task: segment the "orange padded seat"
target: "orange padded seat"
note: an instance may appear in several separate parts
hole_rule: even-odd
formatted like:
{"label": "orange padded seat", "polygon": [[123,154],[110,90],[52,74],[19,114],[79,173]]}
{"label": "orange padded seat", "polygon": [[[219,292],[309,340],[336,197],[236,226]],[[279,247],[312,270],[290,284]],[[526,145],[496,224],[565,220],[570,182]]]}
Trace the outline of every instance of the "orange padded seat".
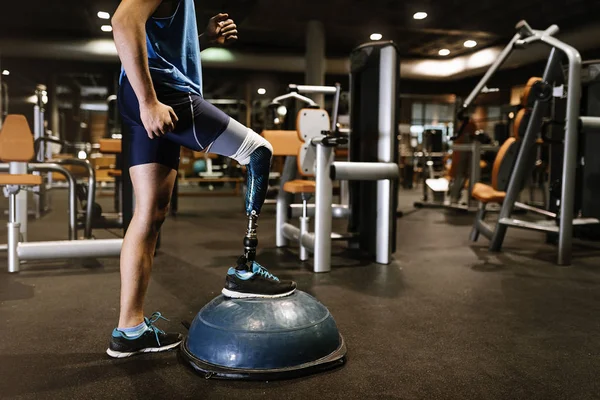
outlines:
{"label": "orange padded seat", "polygon": [[31,186],[37,186],[42,184],[42,178],[40,175],[20,174],[0,174],[0,185],[8,185]]}
{"label": "orange padded seat", "polygon": [[296,131],[276,130],[266,130],[262,132],[262,136],[273,146],[273,156],[293,156],[297,155],[302,144]]}
{"label": "orange padded seat", "polygon": [[316,189],[316,181],[300,180],[292,180],[294,181],[289,181],[285,183],[283,188],[285,192],[294,194],[309,193],[315,193]]}
{"label": "orange padded seat", "polygon": [[521,105],[526,108],[531,107],[533,104],[534,99],[529,98],[531,91],[533,87],[537,82],[542,81],[542,77],[531,77],[528,81],[521,97]]}
{"label": "orange padded seat", "polygon": [[4,162],[29,162],[34,156],[34,140],[26,118],[22,115],[11,114],[6,117],[4,124],[0,133],[0,159]]}
{"label": "orange padded seat", "polygon": [[483,203],[501,203],[504,199],[506,195],[506,192],[497,191],[490,186],[485,184],[480,183],[476,183],[473,188],[472,192],[472,196]]}
{"label": "orange padded seat", "polygon": [[121,170],[113,169],[108,171],[108,176],[113,177],[122,177],[122,172]]}
{"label": "orange padded seat", "polygon": [[476,183],[473,188],[472,192],[472,196],[483,203],[490,203],[492,202],[499,203],[504,200],[506,193],[502,191],[498,191],[498,177],[503,159],[511,146],[517,140],[513,137],[510,137],[503,143],[498,152],[493,165],[492,176],[492,186],[481,183]]}

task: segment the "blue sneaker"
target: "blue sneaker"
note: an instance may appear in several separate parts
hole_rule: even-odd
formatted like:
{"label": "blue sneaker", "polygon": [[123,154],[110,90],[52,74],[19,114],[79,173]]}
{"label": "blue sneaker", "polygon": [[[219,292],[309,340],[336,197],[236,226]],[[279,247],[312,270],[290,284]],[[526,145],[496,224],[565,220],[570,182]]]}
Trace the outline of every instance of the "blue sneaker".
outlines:
{"label": "blue sneaker", "polygon": [[117,329],[113,330],[107,354],[114,358],[123,358],[132,356],[138,354],[152,352],[161,352],[177,348],[183,339],[182,335],[178,333],[166,333],[153,325],[158,319],[166,319],[159,313],[157,312],[152,315],[150,319],[144,318],[145,325],[149,328],[140,335],[136,337],[128,337],[122,332]]}
{"label": "blue sneaker", "polygon": [[276,298],[290,295],[296,290],[296,282],[289,280],[281,280],[275,276],[268,272],[268,270],[254,261],[248,266],[244,257],[241,257],[238,261],[238,267],[229,268],[226,278],[225,286],[222,291],[223,296],[234,298]]}

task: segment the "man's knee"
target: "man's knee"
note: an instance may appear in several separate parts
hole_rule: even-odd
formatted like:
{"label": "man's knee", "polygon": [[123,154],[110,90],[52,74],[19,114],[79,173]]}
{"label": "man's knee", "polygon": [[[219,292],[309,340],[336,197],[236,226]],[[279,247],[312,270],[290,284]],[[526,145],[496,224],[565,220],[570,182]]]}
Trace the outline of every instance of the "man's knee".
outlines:
{"label": "man's knee", "polygon": [[149,233],[157,233],[162,226],[165,220],[168,213],[169,207],[169,203],[156,204],[152,205],[136,207],[135,211],[135,215],[140,224],[145,227],[145,230]]}
{"label": "man's knee", "polygon": [[248,134],[243,143],[236,153],[231,157],[237,161],[242,165],[247,165],[254,161],[261,161],[270,164],[273,153],[273,147],[266,139],[250,129],[248,129]]}
{"label": "man's knee", "polygon": [[153,228],[153,231],[158,232],[162,226],[165,220],[169,210],[169,203],[167,203],[167,204],[163,206],[159,206],[154,212],[154,213],[151,224]]}

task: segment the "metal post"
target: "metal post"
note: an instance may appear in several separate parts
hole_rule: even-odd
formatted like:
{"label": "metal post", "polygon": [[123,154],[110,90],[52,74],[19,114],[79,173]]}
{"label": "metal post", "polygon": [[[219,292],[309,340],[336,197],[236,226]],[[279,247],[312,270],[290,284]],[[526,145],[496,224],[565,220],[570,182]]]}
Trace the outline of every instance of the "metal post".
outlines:
{"label": "metal post", "polygon": [[481,147],[481,142],[474,136],[471,146],[471,163],[469,184],[468,193],[468,201],[467,199],[468,208],[471,209],[472,204],[473,200],[472,197],[472,193],[474,185],[480,181],[480,169]]}
{"label": "metal post", "polygon": [[[92,238],[92,223],[93,205],[95,201],[96,178],[94,168],[88,160],[70,159],[56,161],[56,164],[65,165],[74,165],[83,167],[87,170],[88,180],[86,211],[86,216],[84,228],[84,236],[87,240]],[[74,212],[70,206],[70,213]],[[76,218],[76,209],[74,213]],[[76,197],[76,192],[74,192],[74,193]],[[74,235],[76,236],[76,230]]]}
{"label": "metal post", "polygon": [[[41,88],[38,86],[35,93],[37,103],[34,107],[34,122],[33,126],[34,130],[34,140],[40,139],[43,135],[40,128],[44,122],[40,123],[42,114],[41,109],[42,99]],[[44,192],[41,187],[33,188],[34,195],[33,198],[35,219],[39,219],[41,216],[41,209],[43,202],[40,198]],[[44,148],[43,143],[41,142],[34,159],[39,162],[44,162]],[[42,175],[38,173],[33,173],[36,175]],[[25,197],[27,194],[25,191]],[[22,227],[21,229],[27,229]],[[26,241],[25,237],[23,240]],[[44,184],[42,180],[42,185]]]}
{"label": "metal post", "polygon": [[17,193],[11,193],[9,197],[9,221],[7,225],[8,231],[7,249],[8,255],[8,273],[15,273],[19,271],[19,265],[20,263],[17,251],[19,240],[19,224],[17,218],[17,212],[16,208],[17,200]]}
{"label": "metal post", "polygon": [[309,259],[309,254],[308,250],[302,243],[302,237],[304,234],[309,232],[309,219],[307,213],[307,203],[308,199],[307,196],[303,195],[303,213],[299,220],[300,220],[300,241],[299,239],[300,246],[299,257],[301,261],[305,261]]}
{"label": "metal post", "polygon": [[294,179],[295,179],[297,172],[296,156],[289,156],[285,159],[282,172],[280,178],[279,190],[276,201],[276,247],[283,247],[288,245],[288,240],[283,233],[283,226],[288,220],[288,208],[294,196],[282,190],[285,183]]}
{"label": "metal post", "polygon": [[481,220],[482,221],[484,220],[486,213],[486,204],[481,202],[477,213],[475,219],[476,222],[474,224],[470,235],[470,239],[473,243],[477,241],[479,237],[479,233],[477,221]]}
{"label": "metal post", "polygon": [[76,221],[77,215],[77,208],[76,185],[75,179],[70,171],[69,171],[62,166],[56,163],[30,163],[28,166],[28,171],[33,172],[56,172],[60,173],[66,177],[68,183],[69,193],[69,240],[77,240],[77,225]]}
{"label": "metal post", "polygon": [[[336,204],[332,204],[332,215],[334,219],[340,219],[349,218],[351,210],[348,206]],[[288,217],[293,218],[297,218],[302,217],[304,208],[302,204],[291,204],[288,208]],[[307,212],[307,216],[310,218],[315,216],[315,208],[314,204],[307,204],[306,208]]]}
{"label": "metal post", "polygon": [[514,36],[498,57],[495,61],[490,67],[484,76],[481,80],[469,95],[462,105],[463,109],[467,109],[485,86],[494,73],[499,69],[509,56],[513,49],[516,42],[521,39],[521,33],[519,32],[514,35]]}
{"label": "metal post", "polygon": [[[325,33],[322,21],[312,20],[308,22],[306,40],[306,73],[305,80],[307,85],[323,85],[325,78]],[[324,94],[314,93],[313,100],[322,108],[324,108]]]}
{"label": "metal post", "polygon": [[25,260],[71,259],[72,258],[83,258],[94,257],[98,258],[107,257],[115,257],[119,256],[123,243],[123,239],[102,239],[100,240],[55,241],[32,242],[20,244],[17,249],[20,259]]}
{"label": "metal post", "polygon": [[314,264],[313,268],[314,272],[329,272],[331,269],[331,241],[332,219],[332,211],[331,207],[332,201],[332,181],[330,175],[330,167],[333,150],[329,147],[321,144],[317,145],[316,156],[316,182],[315,205],[315,229],[314,236],[315,240],[314,251]]}
{"label": "metal post", "polygon": [[574,206],[574,199],[578,146],[578,129],[581,92],[581,56],[577,50],[551,36],[542,36],[542,41],[562,51],[567,57],[569,62],[568,83],[565,129],[563,169],[561,193],[559,238],[558,249],[558,265],[571,265]]}
{"label": "metal post", "polygon": [[[28,221],[28,192],[24,190],[21,190],[16,194],[15,209],[16,216],[15,221],[19,221],[19,232],[23,241],[27,241]],[[9,165],[9,174],[27,174],[27,164],[20,162],[11,162]]]}
{"label": "metal post", "polygon": [[[536,137],[542,126],[542,120],[548,106],[548,102],[535,101],[531,116],[516,159],[515,165],[508,184],[505,197],[499,214],[498,221],[510,217],[515,203],[520,193],[523,179],[528,172],[527,169],[531,158],[529,152],[534,149]],[[489,247],[490,251],[500,251],[508,226],[498,223],[493,233]],[[552,49],[543,74],[543,80],[548,81],[552,76],[555,66],[560,63],[560,57],[556,50]]]}
{"label": "metal post", "polygon": [[[327,171],[332,178],[336,180],[366,181],[370,181],[392,179],[399,179],[400,174],[398,164],[391,162],[385,162],[335,162],[330,165]],[[331,203],[329,205],[331,208]]]}

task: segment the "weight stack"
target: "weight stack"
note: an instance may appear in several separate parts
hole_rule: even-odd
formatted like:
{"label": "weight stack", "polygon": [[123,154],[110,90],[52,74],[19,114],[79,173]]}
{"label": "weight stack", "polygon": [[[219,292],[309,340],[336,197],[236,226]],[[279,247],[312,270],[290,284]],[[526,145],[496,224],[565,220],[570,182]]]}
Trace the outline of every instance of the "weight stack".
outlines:
{"label": "weight stack", "polygon": [[[354,162],[398,162],[399,144],[399,81],[400,73],[398,49],[392,41],[363,44],[353,50],[350,56],[351,67],[350,80],[350,119],[351,131],[349,145],[349,161]],[[389,230],[391,251],[395,252],[396,242],[396,214],[398,198],[398,182],[394,181],[391,186],[391,192],[387,193],[377,181],[349,181],[351,215],[348,231],[358,233],[358,246],[368,254],[373,256],[377,253],[378,245],[377,235]],[[390,220],[381,221],[381,209],[389,210]]]}

